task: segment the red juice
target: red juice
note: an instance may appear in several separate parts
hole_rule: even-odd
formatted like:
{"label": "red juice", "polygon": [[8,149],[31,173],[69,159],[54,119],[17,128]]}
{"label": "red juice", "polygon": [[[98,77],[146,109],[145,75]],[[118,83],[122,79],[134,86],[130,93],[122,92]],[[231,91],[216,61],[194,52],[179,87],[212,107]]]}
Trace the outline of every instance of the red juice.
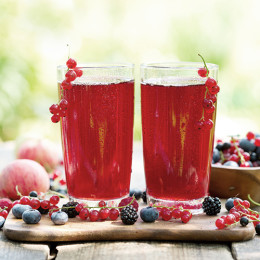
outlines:
{"label": "red juice", "polygon": [[[204,83],[198,83],[174,84],[170,86],[151,84],[141,84],[142,116],[143,144],[145,172],[148,195],[157,199],[177,201],[184,201],[202,198],[208,194],[209,179],[214,138],[214,127],[210,130],[201,130],[197,129],[196,124],[202,117],[203,109],[202,103],[204,98],[206,87]],[[215,122],[216,111],[212,114],[205,114],[205,119],[211,119]]]}
{"label": "red juice", "polygon": [[129,193],[132,157],[133,129],[134,107],[134,81],[109,84],[85,84],[81,83],[73,84],[72,90],[64,90],[64,97],[69,103],[66,117],[62,118],[61,127],[65,168],[68,191],[69,195],[75,198],[90,200],[109,200],[123,197]]}

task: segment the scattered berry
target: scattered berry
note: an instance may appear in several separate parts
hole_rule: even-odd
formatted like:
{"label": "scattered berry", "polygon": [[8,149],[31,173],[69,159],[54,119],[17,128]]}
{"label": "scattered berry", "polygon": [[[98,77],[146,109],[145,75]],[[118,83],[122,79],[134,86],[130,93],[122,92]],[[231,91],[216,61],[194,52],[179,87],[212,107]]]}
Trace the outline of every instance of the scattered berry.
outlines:
{"label": "scattered berry", "polygon": [[219,229],[224,229],[226,225],[225,222],[226,221],[222,218],[218,218],[215,223],[216,227]]}
{"label": "scattered berry", "polygon": [[19,219],[22,219],[22,214],[27,210],[33,209],[32,208],[32,207],[28,205],[17,204],[12,208],[12,212],[15,217]]}
{"label": "scattered berry", "polygon": [[98,207],[105,207],[106,206],[106,202],[104,201],[99,201],[98,205],[100,206]]}
{"label": "scattered berry", "polygon": [[35,198],[31,199],[30,204],[30,205],[32,208],[33,209],[37,209],[41,206],[41,202],[38,200],[40,199]]}
{"label": "scattered berry", "polygon": [[225,207],[227,211],[230,211],[234,206],[234,199],[233,198],[229,198],[229,200],[228,198],[225,204]]}
{"label": "scattered berry", "polygon": [[251,140],[255,138],[255,134],[253,132],[249,131],[246,135],[247,139],[250,140]]}
{"label": "scattered berry", "polygon": [[82,209],[83,211],[84,205],[83,203],[80,203],[76,205],[75,209],[79,214],[81,211]]}
{"label": "scattered berry", "polygon": [[242,226],[247,226],[249,222],[249,219],[246,217],[242,217],[240,220],[241,227]]}
{"label": "scattered berry", "polygon": [[168,221],[172,218],[172,214],[171,210],[167,208],[163,208],[161,214],[162,214],[162,218],[164,221]]}
{"label": "scattered berry", "polygon": [[27,210],[23,212],[22,217],[23,221],[27,224],[35,224],[39,223],[39,222],[41,219],[41,214],[38,210],[34,209],[29,209],[31,210]]}
{"label": "scattered berry", "polygon": [[[79,213],[79,217],[83,220],[86,220],[88,218],[89,214],[89,210],[87,208],[83,208]],[[77,206],[80,205],[79,203]]]}
{"label": "scattered berry", "polygon": [[30,203],[30,199],[27,197],[24,197],[20,198],[20,204],[25,205],[29,205]]}
{"label": "scattered berry", "polygon": [[131,205],[126,207],[121,210],[121,219],[124,224],[128,225],[132,225],[136,222],[138,218],[138,214],[137,213],[136,208]]}
{"label": "scattered berry", "polygon": [[75,208],[78,204],[78,202],[69,202],[65,204],[63,204],[61,211],[65,212],[68,216],[69,218],[73,218],[77,216],[79,214],[76,210]]}
{"label": "scattered berry", "polygon": [[151,223],[158,219],[159,215],[159,213],[157,209],[152,207],[145,207],[147,208],[143,208],[140,212],[140,215],[141,219],[145,222]]}
{"label": "scattered berry", "polygon": [[55,205],[51,205],[53,206],[50,206],[49,211],[49,217],[51,217],[54,212],[58,212],[59,211],[59,207]]}
{"label": "scattered berry", "polygon": [[[133,202],[133,198],[131,197],[127,197],[129,198],[122,199],[118,206],[118,207],[122,207],[127,205],[132,202],[131,206],[133,206],[136,210],[137,212],[138,210],[139,205],[138,203],[135,198]],[[119,208],[120,211],[122,211],[122,208]]]}
{"label": "scattered berry", "polygon": [[178,208],[174,209],[173,209],[172,213],[172,217],[176,219],[179,219],[181,216],[181,210]]}
{"label": "scattered berry", "polygon": [[0,218],[0,230],[4,225],[5,221],[5,217],[4,219],[1,215]]}
{"label": "scattered berry", "polygon": [[9,212],[14,205],[12,201],[10,199],[6,198],[2,198],[1,200],[0,198],[0,209],[8,208],[6,210]]}
{"label": "scattered berry", "polygon": [[38,193],[35,191],[31,191],[29,195],[29,197],[36,197],[37,198],[38,197]]}
{"label": "scattered berry", "polygon": [[258,235],[260,235],[260,223],[255,226],[255,230]]}
{"label": "scattered berry", "polygon": [[110,212],[108,208],[101,208],[99,212],[99,218],[102,220],[106,220],[109,216]]}
{"label": "scattered berry", "polygon": [[204,211],[207,215],[218,215],[216,214],[220,213],[221,207],[221,203],[219,198],[217,197],[211,197],[209,196],[205,198],[203,202],[202,207]]}
{"label": "scattered berry", "polygon": [[51,218],[52,222],[56,225],[64,225],[68,220],[68,216],[65,212],[61,211],[57,211],[59,212],[54,212],[51,216]]}
{"label": "scattered berry", "polygon": [[4,217],[6,219],[8,215],[8,211],[6,210],[1,210],[0,212],[0,216]]}
{"label": "scattered berry", "polygon": [[117,219],[119,215],[119,211],[117,209],[113,208],[111,210],[110,208],[109,217],[111,220],[116,220]]}
{"label": "scattered berry", "polygon": [[54,195],[50,197],[50,203],[53,205],[57,205],[58,204],[60,200],[59,196],[55,195]]}
{"label": "scattered berry", "polygon": [[90,210],[89,218],[91,222],[94,222],[98,220],[99,218],[99,212],[96,210],[92,210],[91,212]]}
{"label": "scattered berry", "polygon": [[43,200],[39,203],[41,203],[41,206],[40,204],[41,208],[45,209],[49,209],[50,207],[50,201],[46,200]]}

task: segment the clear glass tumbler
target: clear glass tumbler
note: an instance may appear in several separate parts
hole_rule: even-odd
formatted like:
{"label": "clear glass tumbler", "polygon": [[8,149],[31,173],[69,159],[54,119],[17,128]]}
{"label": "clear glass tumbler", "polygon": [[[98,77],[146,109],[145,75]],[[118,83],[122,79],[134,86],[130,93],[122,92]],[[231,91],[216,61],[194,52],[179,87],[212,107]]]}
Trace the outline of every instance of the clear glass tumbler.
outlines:
{"label": "clear glass tumbler", "polygon": [[58,66],[58,88],[60,97],[68,101],[68,108],[65,116],[61,120],[61,130],[65,170],[68,192],[71,200],[83,201],[87,201],[89,205],[95,205],[101,200],[113,203],[127,196],[129,192],[132,158],[133,132],[134,106],[134,66],[131,64],[87,64],[76,66],[83,71],[83,75],[72,82],[72,89],[62,90],[61,83],[65,78],[65,74],[67,71],[67,66]]}
{"label": "clear glass tumbler", "polygon": [[[207,78],[203,78],[198,75],[198,69],[204,66],[202,63],[182,62],[173,63],[141,64],[141,101],[142,123],[143,148],[145,173],[147,188],[147,194],[149,202],[180,206],[190,209],[195,213],[201,212],[202,202],[203,198],[208,195],[209,180],[210,176],[216,114],[216,95],[211,95],[206,88],[205,82]],[[218,66],[213,64],[207,64],[209,71],[209,76],[217,80],[218,72]],[[215,108],[210,111],[204,107],[203,102],[205,98],[212,99],[214,104]],[[213,123],[213,127],[206,126],[209,120]],[[202,122],[205,122],[205,127],[201,127]]]}

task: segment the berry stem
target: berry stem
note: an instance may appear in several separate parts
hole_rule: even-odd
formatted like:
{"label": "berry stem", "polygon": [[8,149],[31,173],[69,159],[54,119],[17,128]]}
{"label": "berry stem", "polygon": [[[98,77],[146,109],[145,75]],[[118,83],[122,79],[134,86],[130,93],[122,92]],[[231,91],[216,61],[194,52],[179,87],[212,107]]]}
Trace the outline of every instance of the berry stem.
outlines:
{"label": "berry stem", "polygon": [[50,190],[45,194],[50,194],[57,195],[62,198],[67,198],[67,196],[61,193],[54,191]]}
{"label": "berry stem", "polygon": [[235,141],[236,141],[232,135],[231,138],[231,142],[232,140],[234,145],[236,150],[237,150],[238,154],[239,158],[240,156],[241,163],[245,163],[245,161],[244,157],[241,153]]}
{"label": "berry stem", "polygon": [[224,155],[222,151],[220,151],[221,163],[222,165],[224,163],[225,159]]}
{"label": "berry stem", "polygon": [[248,194],[248,198],[250,202],[251,202],[257,206],[260,206],[260,204],[255,201],[251,198],[250,194]]}
{"label": "berry stem", "polygon": [[203,61],[204,65],[204,67],[205,67],[207,71],[207,75],[205,76],[208,76],[209,72],[208,68],[204,59],[202,56],[203,55],[198,54],[198,56],[200,56]]}
{"label": "berry stem", "polygon": [[24,196],[19,192],[18,187],[18,185],[16,185],[16,188],[15,188],[18,196],[20,197]]}

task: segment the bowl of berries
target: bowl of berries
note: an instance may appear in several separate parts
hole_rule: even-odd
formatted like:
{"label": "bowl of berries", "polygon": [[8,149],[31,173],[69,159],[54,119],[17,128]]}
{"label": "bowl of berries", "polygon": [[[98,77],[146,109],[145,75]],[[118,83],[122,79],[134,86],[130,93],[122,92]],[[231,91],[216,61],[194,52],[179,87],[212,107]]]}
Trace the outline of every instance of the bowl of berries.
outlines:
{"label": "bowl of berries", "polygon": [[248,132],[245,138],[231,137],[229,141],[225,142],[218,140],[213,152],[213,157],[212,161],[210,185],[209,190],[211,195],[226,198],[238,196],[243,199],[247,199],[249,194],[255,201],[260,201],[260,135],[252,132]]}

